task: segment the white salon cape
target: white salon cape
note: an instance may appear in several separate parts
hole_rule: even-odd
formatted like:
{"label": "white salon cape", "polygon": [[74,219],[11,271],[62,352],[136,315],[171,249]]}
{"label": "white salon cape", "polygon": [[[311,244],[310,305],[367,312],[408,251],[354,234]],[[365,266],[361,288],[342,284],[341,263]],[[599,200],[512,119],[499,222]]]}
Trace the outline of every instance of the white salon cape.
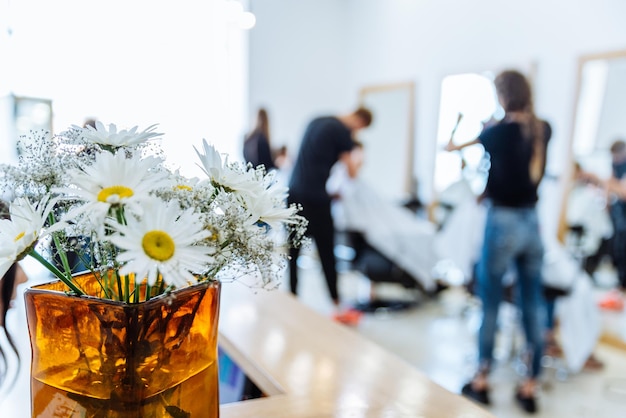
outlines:
{"label": "white salon cape", "polygon": [[333,215],[336,229],[346,231],[354,231],[362,233],[368,244],[410,275],[428,291],[434,290],[436,286],[432,276],[432,270],[439,257],[436,253],[434,242],[437,228],[431,222],[419,218],[410,210],[383,198],[362,180],[349,178],[342,164],[338,164],[334,168],[327,186],[329,193],[341,196],[333,205]]}

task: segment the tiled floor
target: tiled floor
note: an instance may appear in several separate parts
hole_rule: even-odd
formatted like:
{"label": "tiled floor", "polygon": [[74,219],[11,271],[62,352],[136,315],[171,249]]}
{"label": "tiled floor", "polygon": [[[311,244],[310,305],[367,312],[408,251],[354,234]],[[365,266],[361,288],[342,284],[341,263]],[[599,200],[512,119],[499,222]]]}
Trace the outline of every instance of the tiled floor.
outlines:
{"label": "tiled floor", "polygon": [[[422,371],[437,383],[453,392],[458,392],[460,387],[472,374],[476,349],[474,336],[479,322],[479,312],[476,303],[458,288],[443,292],[437,300],[422,300],[416,308],[400,312],[380,312],[366,315],[355,330],[393,352]],[[540,396],[540,412],[536,417],[569,417],[617,418],[626,417],[626,352],[609,346],[599,345],[596,352],[606,366],[601,372],[584,372],[569,376],[553,367],[545,369]],[[7,321],[22,354],[22,367],[12,391],[8,392],[4,388],[0,393],[0,418],[29,418],[29,381],[28,377],[29,345],[21,293]],[[515,339],[515,327],[504,327],[499,339],[497,352],[498,366],[492,375],[492,413],[503,418],[525,417],[514,404],[512,397],[515,383],[518,378],[518,365],[510,345]],[[313,309],[330,317],[332,309],[316,259],[305,256],[302,260],[300,295],[301,301]],[[340,291],[351,302],[366,299],[369,294],[369,283],[354,272],[345,272],[341,274]],[[377,288],[380,295],[397,298],[409,298],[416,296],[391,286]],[[32,283],[43,276],[36,266],[28,266]],[[621,321],[620,315],[613,315],[612,322]],[[502,314],[510,316],[512,311],[505,309]],[[515,322],[511,320],[503,322],[510,325]]]}
{"label": "tiled floor", "polygon": [[[436,299],[424,300],[414,309],[398,312],[383,312],[366,315],[356,328],[358,332],[393,352],[428,375],[434,381],[451,391],[458,393],[462,384],[473,374],[476,351],[475,334],[479,324],[479,311],[477,303],[462,290],[457,288],[447,290]],[[605,364],[604,370],[593,372],[584,371],[577,374],[568,374],[563,360],[549,360],[543,376],[539,400],[540,411],[535,417],[569,417],[617,418],[626,417],[626,351],[611,346],[598,344],[595,353]],[[518,409],[513,400],[514,386],[519,379],[518,373],[520,365],[511,344],[521,338],[515,325],[513,308],[505,306],[501,312],[503,326],[496,349],[497,366],[492,375],[492,406],[488,409],[498,417],[507,418],[526,417],[525,413]],[[319,312],[330,314],[332,307],[328,299],[324,281],[313,259],[303,263],[300,292],[300,300]],[[340,279],[340,292],[353,302],[369,294],[369,283],[358,274],[344,271]],[[392,297],[399,298],[408,296],[406,290],[388,286],[380,292]],[[614,320],[623,321],[626,316],[612,314]]]}

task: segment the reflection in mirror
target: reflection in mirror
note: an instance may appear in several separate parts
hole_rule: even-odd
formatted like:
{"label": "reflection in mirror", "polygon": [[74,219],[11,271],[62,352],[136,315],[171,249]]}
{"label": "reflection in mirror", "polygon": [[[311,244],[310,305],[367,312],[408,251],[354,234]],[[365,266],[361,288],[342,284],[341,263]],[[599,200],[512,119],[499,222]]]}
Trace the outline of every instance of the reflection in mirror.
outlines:
{"label": "reflection in mirror", "polygon": [[585,57],[580,60],[579,67],[579,75],[578,98],[575,112],[574,125],[572,137],[572,152],[574,161],[578,162],[583,169],[594,173],[603,178],[611,176],[611,164],[610,147],[614,140],[626,138],[626,117],[624,117],[624,108],[626,104],[626,51]]}
{"label": "reflection in mirror", "polygon": [[460,151],[452,153],[443,150],[452,136],[454,143],[464,143],[477,137],[488,122],[495,117],[501,117],[501,109],[498,104],[493,83],[494,75],[490,73],[478,74],[472,73],[447,76],[443,79],[441,87],[441,96],[437,142],[437,151],[435,163],[434,190],[438,194],[460,180],[464,179],[468,181],[473,192],[478,195],[483,191],[486,181],[486,173],[483,157],[484,151],[479,147],[469,147]]}
{"label": "reflection in mirror", "polygon": [[[626,119],[623,115],[623,110],[626,105],[626,50],[580,57],[578,68],[577,95],[570,146],[571,160],[583,170],[601,179],[609,179],[612,175],[612,167],[611,146],[616,140],[626,140]],[[589,192],[588,188],[575,182],[572,175],[566,184],[558,231],[558,238],[565,243],[571,243],[574,238],[578,239],[579,228],[585,227],[585,241],[589,241],[590,225],[581,216],[591,210],[596,215],[592,216],[594,226],[598,224],[598,219],[607,217],[605,193],[598,189],[584,199],[577,199],[582,191]],[[609,220],[609,227],[597,236],[606,239],[612,229]],[[586,242],[586,252],[590,254],[592,246]],[[600,245],[594,237],[590,242]],[[597,258],[597,254],[592,255]]]}
{"label": "reflection in mirror", "polygon": [[[618,51],[581,57],[578,64],[577,97],[573,120],[570,151],[572,174],[567,180],[561,212],[558,234],[561,241],[567,246],[576,250],[586,272],[591,276],[600,289],[624,289],[626,281],[626,263],[624,248],[626,241],[626,231],[624,227],[624,199],[607,192],[607,184],[617,184],[605,181],[611,178],[624,180],[624,147],[611,147],[615,142],[626,140],[626,119],[623,112],[626,107],[626,50]],[[626,347],[626,327],[617,323],[605,322],[602,327],[601,341],[621,348]],[[623,292],[608,292],[597,304],[604,309],[623,309]]]}
{"label": "reflection in mirror", "polygon": [[447,76],[442,81],[435,163],[434,183],[435,203],[431,205],[430,219],[438,225],[442,226],[450,210],[460,202],[472,195],[480,195],[485,188],[489,166],[482,147],[478,146],[470,147],[454,152],[445,151],[445,147],[451,138],[455,144],[467,142],[477,137],[488,122],[503,117],[503,112],[498,103],[493,82],[495,75],[489,72],[483,73],[467,73]]}
{"label": "reflection in mirror", "polygon": [[360,103],[371,110],[373,114],[373,121],[371,126],[359,133],[359,139],[364,145],[364,164],[359,175],[379,193],[385,198],[397,202],[402,202],[414,197],[417,191],[413,177],[413,124],[414,102],[414,83],[405,83],[369,86],[360,90]]}

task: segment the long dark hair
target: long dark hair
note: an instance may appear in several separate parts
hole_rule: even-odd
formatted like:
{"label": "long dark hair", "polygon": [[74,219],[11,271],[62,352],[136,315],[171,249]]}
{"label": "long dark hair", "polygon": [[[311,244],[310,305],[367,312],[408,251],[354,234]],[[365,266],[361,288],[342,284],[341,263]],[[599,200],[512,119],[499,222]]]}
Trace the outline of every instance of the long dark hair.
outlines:
{"label": "long dark hair", "polygon": [[532,94],[532,90],[530,84],[525,76],[519,72],[514,70],[507,70],[500,73],[495,80],[495,86],[501,103],[508,117],[512,113],[518,115],[513,120],[521,124],[523,138],[532,141],[532,147],[533,151],[529,167],[529,175],[534,184],[538,184],[543,176],[545,168],[545,152],[544,127],[542,122],[535,116]]}
{"label": "long dark hair", "polygon": [[263,134],[269,143],[270,139],[269,130],[270,132],[269,125],[269,120],[267,110],[264,108],[260,108],[257,112],[256,122],[254,129],[250,132],[246,138],[247,139],[258,133]]}

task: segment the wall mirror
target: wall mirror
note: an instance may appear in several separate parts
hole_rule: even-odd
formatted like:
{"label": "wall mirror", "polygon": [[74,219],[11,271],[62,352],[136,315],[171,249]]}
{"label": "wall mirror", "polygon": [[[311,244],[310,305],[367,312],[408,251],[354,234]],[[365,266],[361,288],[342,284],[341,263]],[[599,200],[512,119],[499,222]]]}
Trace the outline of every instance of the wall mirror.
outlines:
{"label": "wall mirror", "polygon": [[[610,148],[612,143],[619,139],[626,140],[626,119],[623,114],[623,110],[626,106],[626,50],[582,56],[579,60],[576,90],[576,98],[572,128],[570,150],[570,161],[579,165],[583,170],[594,173],[601,178],[610,178],[612,170]],[[558,234],[559,238],[563,243],[567,240],[569,228],[582,208],[572,206],[572,177],[567,182],[560,216]],[[597,204],[604,205],[605,199],[599,196]]]}
{"label": "wall mirror", "polygon": [[582,57],[579,62],[578,75],[577,97],[572,134],[571,152],[573,160],[586,170],[591,171],[607,179],[611,174],[610,146],[617,139],[626,139],[626,118],[623,113],[626,106],[626,50]]}
{"label": "wall mirror", "polygon": [[[572,163],[577,163],[583,170],[591,172],[603,179],[611,178],[612,170],[611,145],[617,140],[626,140],[626,118],[623,113],[626,108],[626,50],[584,56],[579,59],[578,68],[577,91],[572,127],[570,153]],[[614,232],[605,194],[602,190],[575,183],[570,175],[564,197],[559,228],[559,238],[567,244],[576,244],[582,255],[597,259],[607,255],[600,243],[600,238],[609,239]],[[622,347],[626,345],[626,328],[609,323],[603,326],[601,339],[607,343]],[[598,274],[597,266],[587,265],[596,282],[605,287],[616,286],[617,276]],[[597,227],[603,225],[609,225],[603,231]]]}
{"label": "wall mirror", "polygon": [[442,80],[441,89],[437,143],[437,150],[435,158],[435,172],[433,178],[434,185],[433,189],[436,195],[440,195],[455,183],[463,179],[467,181],[474,194],[480,194],[484,188],[486,173],[482,167],[483,151],[481,147],[470,147],[458,152],[446,152],[444,148],[452,136],[455,143],[463,143],[477,137],[484,125],[496,115],[499,108],[493,84],[494,75],[488,71],[484,73],[472,73],[449,75]]}
{"label": "wall mirror", "polygon": [[[435,223],[442,226],[451,210],[458,204],[469,197],[480,195],[484,190],[487,180],[489,164],[481,145],[468,147],[460,151],[448,152],[444,149],[450,138],[455,144],[464,143],[477,137],[485,126],[504,117],[504,112],[498,102],[493,80],[500,70],[452,74],[443,78],[441,83],[439,112],[433,180],[433,200],[430,206],[429,217]],[[520,69],[531,81],[534,73],[532,65],[508,67]]]}
{"label": "wall mirror", "polygon": [[359,132],[359,139],[364,145],[365,162],[359,175],[384,198],[397,202],[402,202],[416,196],[416,189],[413,171],[413,160],[414,148],[413,144],[414,132],[413,116],[414,112],[414,82],[366,86],[360,90],[359,97],[360,104],[370,109],[373,114],[373,123],[369,128]]}

